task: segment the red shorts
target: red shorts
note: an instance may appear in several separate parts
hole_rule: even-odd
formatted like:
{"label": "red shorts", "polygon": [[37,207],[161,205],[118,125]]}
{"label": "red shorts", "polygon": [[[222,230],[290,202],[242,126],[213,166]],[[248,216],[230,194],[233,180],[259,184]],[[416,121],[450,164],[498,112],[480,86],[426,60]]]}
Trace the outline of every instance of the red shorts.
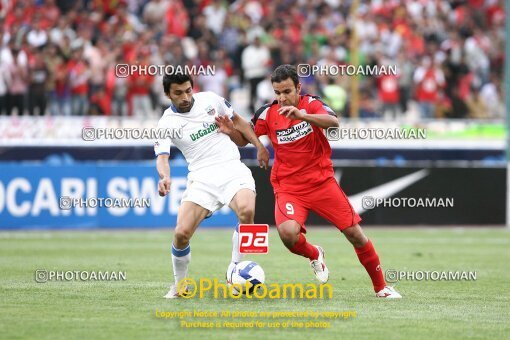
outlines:
{"label": "red shorts", "polygon": [[348,199],[334,178],[331,178],[311,192],[304,195],[293,194],[285,192],[277,193],[275,199],[275,218],[277,227],[287,220],[296,220],[301,226],[301,232],[306,233],[305,223],[310,210],[311,210],[335,225],[341,231],[360,222],[361,218],[353,209]]}

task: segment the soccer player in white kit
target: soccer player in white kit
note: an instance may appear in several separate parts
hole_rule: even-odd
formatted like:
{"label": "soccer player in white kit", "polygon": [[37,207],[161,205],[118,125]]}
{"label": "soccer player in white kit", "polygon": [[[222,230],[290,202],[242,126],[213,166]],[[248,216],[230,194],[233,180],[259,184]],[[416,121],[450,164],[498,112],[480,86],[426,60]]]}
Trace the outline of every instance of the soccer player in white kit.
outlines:
{"label": "soccer player in white kit", "polygon": [[[190,240],[201,222],[224,205],[228,205],[235,213],[242,224],[254,222],[255,200],[255,183],[249,168],[240,161],[240,156],[237,146],[231,139],[239,138],[238,135],[229,136],[220,129],[221,124],[217,124],[227,117],[232,119],[237,130],[258,149],[257,158],[261,167],[267,168],[269,153],[256,136],[248,122],[234,112],[229,102],[212,92],[201,92],[193,94],[193,81],[189,75],[183,74],[164,75],[163,80],[164,93],[173,103],[164,113],[158,124],[158,129],[167,129],[182,130],[182,138],[159,140],[155,143],[155,153],[157,157],[157,170],[160,178],[158,189],[160,196],[164,196],[170,192],[170,175],[169,156],[171,144],[175,145],[183,154],[188,164],[188,182],[179,209],[172,247],[172,259],[175,285],[171,286],[164,298],[176,298],[185,293],[178,285],[181,280],[186,277],[191,256]],[[241,261],[242,257],[238,249],[238,232],[236,227],[232,239],[232,264]],[[180,134],[171,134],[177,137]]]}

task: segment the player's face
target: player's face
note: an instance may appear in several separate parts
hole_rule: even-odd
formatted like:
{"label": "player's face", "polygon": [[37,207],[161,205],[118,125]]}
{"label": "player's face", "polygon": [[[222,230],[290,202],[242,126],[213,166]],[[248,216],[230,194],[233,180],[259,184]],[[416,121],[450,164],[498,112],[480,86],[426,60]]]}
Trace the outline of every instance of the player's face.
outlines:
{"label": "player's face", "polygon": [[193,93],[191,84],[188,80],[186,83],[180,84],[173,83],[171,84],[168,96],[172,103],[179,111],[184,112],[190,112],[192,105],[192,97]]}
{"label": "player's face", "polygon": [[297,106],[299,102],[299,94],[301,89],[301,85],[302,84],[298,83],[297,88],[291,78],[285,80],[280,82],[273,82],[272,84],[274,92],[276,95],[278,102],[280,106]]}

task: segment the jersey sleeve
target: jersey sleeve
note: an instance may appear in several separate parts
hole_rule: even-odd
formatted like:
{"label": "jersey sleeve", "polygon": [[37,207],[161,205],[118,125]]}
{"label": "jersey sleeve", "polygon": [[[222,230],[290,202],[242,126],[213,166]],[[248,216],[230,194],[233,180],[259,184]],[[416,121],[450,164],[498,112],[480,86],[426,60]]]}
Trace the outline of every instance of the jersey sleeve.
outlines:
{"label": "jersey sleeve", "polygon": [[227,115],[231,120],[233,117],[233,115],[234,111],[231,104],[224,98],[216,95],[216,96],[218,100],[219,115]]}
{"label": "jersey sleeve", "polygon": [[256,135],[258,137],[265,135],[268,135],[268,130],[266,121],[258,120],[254,126],[253,128]]}
{"label": "jersey sleeve", "polygon": [[310,97],[314,99],[309,102],[307,113],[310,114],[327,114],[332,116],[337,117],[336,114],[328,105],[321,101],[319,97]]}
{"label": "jersey sleeve", "polygon": [[[172,143],[170,138],[163,139],[161,138],[154,142],[154,149],[155,155],[156,157],[160,155],[165,154],[170,155],[170,150]],[[164,118],[163,116],[159,121],[158,124],[157,129],[168,129],[171,127],[165,123]],[[159,136],[163,136],[166,134],[158,133]]]}
{"label": "jersey sleeve", "polygon": [[268,135],[269,131],[266,120],[267,114],[270,108],[270,104],[263,106],[257,110],[254,116],[251,121],[254,131],[257,136],[258,137],[264,135]]}

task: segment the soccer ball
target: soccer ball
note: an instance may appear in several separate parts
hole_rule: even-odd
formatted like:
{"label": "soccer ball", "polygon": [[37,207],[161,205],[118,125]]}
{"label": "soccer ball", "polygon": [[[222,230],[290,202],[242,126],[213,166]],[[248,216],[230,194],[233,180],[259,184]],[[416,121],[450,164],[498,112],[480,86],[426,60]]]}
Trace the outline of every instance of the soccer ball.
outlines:
{"label": "soccer ball", "polygon": [[251,294],[255,290],[255,286],[259,284],[263,284],[265,281],[265,274],[261,266],[255,262],[251,261],[242,261],[236,265],[232,263],[229,266],[227,270],[226,277],[228,286],[232,288],[233,295],[246,294],[246,290]]}

